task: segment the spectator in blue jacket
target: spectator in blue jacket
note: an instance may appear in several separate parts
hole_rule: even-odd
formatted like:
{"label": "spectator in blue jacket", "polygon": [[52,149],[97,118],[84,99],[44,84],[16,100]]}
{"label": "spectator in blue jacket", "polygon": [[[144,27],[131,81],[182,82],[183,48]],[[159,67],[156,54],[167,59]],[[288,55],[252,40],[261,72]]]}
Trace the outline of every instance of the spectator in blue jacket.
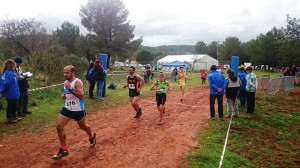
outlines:
{"label": "spectator in blue jacket", "polygon": [[18,122],[17,113],[17,103],[20,96],[20,93],[17,80],[15,76],[14,72],[16,69],[16,64],[13,60],[9,59],[10,60],[5,61],[4,65],[4,69],[2,73],[3,74],[1,78],[1,84],[0,91],[2,96],[6,98],[7,102],[7,108],[6,112],[7,122],[9,124],[16,123]]}
{"label": "spectator in blue jacket", "polygon": [[104,82],[102,94],[102,97],[105,97],[106,92],[106,88],[107,74],[109,70],[107,67],[106,69],[106,67],[103,63],[102,61],[102,64],[104,72]]}
{"label": "spectator in blue jacket", "polygon": [[97,61],[95,62],[93,68],[90,70],[89,75],[95,80],[97,85],[96,85],[97,87],[96,92],[97,96],[97,100],[102,101],[104,101],[104,99],[102,95],[105,78],[106,74],[105,74],[106,72],[103,67],[103,63],[99,60],[95,60]]}
{"label": "spectator in blue jacket", "polygon": [[211,67],[211,71],[208,77],[208,79],[210,87],[210,119],[214,120],[215,118],[215,110],[214,106],[216,97],[217,99],[218,105],[218,109],[219,119],[222,120],[223,120],[223,99],[224,91],[226,87],[226,82],[225,78],[221,73],[217,71],[217,69],[216,65],[212,65]]}
{"label": "spectator in blue jacket", "polygon": [[89,84],[89,97],[90,99],[94,99],[94,98],[93,94],[96,82],[93,78],[92,73],[94,62],[91,62],[89,67],[88,70],[88,71],[86,75],[86,80],[88,80]]}
{"label": "spectator in blue jacket", "polygon": [[239,74],[238,76],[241,82],[241,85],[239,89],[239,93],[238,98],[239,98],[241,107],[245,107],[246,103],[246,87],[247,81],[246,77],[247,75],[245,71],[245,69],[243,66],[239,68]]}

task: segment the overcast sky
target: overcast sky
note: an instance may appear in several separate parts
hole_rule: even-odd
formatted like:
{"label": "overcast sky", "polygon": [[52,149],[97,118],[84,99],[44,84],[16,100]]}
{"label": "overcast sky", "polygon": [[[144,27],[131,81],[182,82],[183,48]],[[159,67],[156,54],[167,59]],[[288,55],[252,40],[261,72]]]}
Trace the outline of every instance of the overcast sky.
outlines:
{"label": "overcast sky", "polygon": [[[254,39],[261,33],[265,33],[275,26],[278,28],[286,26],[286,14],[290,14],[293,18],[300,18],[300,0],[204,0],[123,0],[130,13],[128,18],[131,22],[131,24],[136,26],[135,33],[136,37],[143,36],[143,45],[148,46],[171,45],[194,45],[199,41],[203,41],[208,44],[212,41],[224,41],[227,36],[234,36],[238,38],[243,42]],[[42,20],[49,30],[60,26],[66,20],[80,27],[82,33],[87,31],[81,26],[79,12],[80,5],[85,5],[88,0],[0,0],[0,19],[9,18],[30,18],[34,17],[38,20]]]}

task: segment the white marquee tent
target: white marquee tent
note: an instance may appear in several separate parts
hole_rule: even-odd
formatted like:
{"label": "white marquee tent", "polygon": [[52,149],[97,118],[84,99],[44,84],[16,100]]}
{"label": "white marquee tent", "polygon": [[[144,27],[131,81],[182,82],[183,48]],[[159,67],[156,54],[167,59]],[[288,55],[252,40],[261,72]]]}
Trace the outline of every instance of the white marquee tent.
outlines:
{"label": "white marquee tent", "polygon": [[[178,61],[190,64],[190,65],[193,69],[194,70],[199,70],[204,69],[209,70],[212,64],[213,65],[219,65],[219,61],[210,56],[206,54],[202,54],[200,55],[169,55],[157,61],[157,64],[160,65],[166,64],[174,61]],[[194,66],[193,64],[194,62]]]}

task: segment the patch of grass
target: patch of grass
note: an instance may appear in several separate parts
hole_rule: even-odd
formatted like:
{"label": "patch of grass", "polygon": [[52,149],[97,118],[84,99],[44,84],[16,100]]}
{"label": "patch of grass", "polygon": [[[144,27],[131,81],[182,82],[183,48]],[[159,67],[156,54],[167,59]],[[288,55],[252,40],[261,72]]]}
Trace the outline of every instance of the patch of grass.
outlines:
{"label": "patch of grass", "polygon": [[[223,167],[299,167],[300,165],[299,161],[300,155],[299,151],[300,147],[300,143],[299,139],[300,133],[300,105],[297,101],[300,97],[300,92],[299,90],[292,95],[288,96],[281,94],[275,95],[265,98],[262,92],[257,93],[255,114],[245,114],[246,109],[244,108],[239,109],[240,113],[240,119],[233,119],[230,132],[226,151],[223,164]],[[210,122],[210,127],[204,132],[199,135],[199,148],[195,153],[188,155],[186,159],[188,162],[190,167],[218,167],[229,121],[227,119],[226,122],[214,121]]]}
{"label": "patch of grass", "polygon": [[[202,133],[198,134],[199,140],[199,144],[197,152],[186,157],[189,163],[189,167],[196,168],[200,167],[209,168],[214,167],[218,167],[226,135],[226,129],[228,125],[228,123],[226,122],[220,121],[214,120],[216,121],[211,122],[209,128]],[[232,151],[227,150],[225,154],[223,165],[223,167],[256,167],[252,162],[251,164],[250,160],[240,157],[238,153],[230,152]],[[230,142],[229,140],[228,146],[236,142]]]}
{"label": "patch of grass", "polygon": [[29,93],[29,103],[28,110],[33,112],[33,114],[23,117],[21,121],[16,124],[12,124],[6,125],[6,107],[2,111],[1,109],[0,117],[2,122],[0,122],[0,136],[21,132],[34,132],[43,130],[49,127],[53,127],[57,118],[59,111],[63,104],[63,101],[59,99],[60,94],[62,89],[56,88],[47,89],[47,90],[32,92]]}
{"label": "patch of grass", "polygon": [[258,78],[262,77],[264,75],[270,75],[271,78],[276,78],[280,77],[281,74],[277,72],[267,71],[254,70],[253,72],[257,75]]}

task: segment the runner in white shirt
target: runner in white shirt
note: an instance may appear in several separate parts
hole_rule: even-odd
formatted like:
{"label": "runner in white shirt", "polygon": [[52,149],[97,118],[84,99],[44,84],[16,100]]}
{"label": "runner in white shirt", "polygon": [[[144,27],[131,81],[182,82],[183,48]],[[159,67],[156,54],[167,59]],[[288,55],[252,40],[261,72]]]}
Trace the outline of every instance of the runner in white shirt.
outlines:
{"label": "runner in white shirt", "polygon": [[66,80],[64,83],[64,94],[62,94],[61,98],[65,100],[64,106],[62,109],[58,118],[57,125],[56,127],[61,146],[59,150],[58,154],[54,155],[52,159],[60,159],[63,157],[68,155],[68,152],[66,144],[66,135],[64,129],[64,128],[70,119],[76,120],[79,126],[79,127],[87,133],[89,137],[90,147],[94,147],[96,144],[96,134],[92,132],[90,126],[86,124],[86,122],[85,118],[86,114],[84,108],[84,104],[83,100],[84,96],[83,85],[81,80],[77,78],[75,78],[75,67],[71,65],[69,65],[64,68],[64,77]]}

